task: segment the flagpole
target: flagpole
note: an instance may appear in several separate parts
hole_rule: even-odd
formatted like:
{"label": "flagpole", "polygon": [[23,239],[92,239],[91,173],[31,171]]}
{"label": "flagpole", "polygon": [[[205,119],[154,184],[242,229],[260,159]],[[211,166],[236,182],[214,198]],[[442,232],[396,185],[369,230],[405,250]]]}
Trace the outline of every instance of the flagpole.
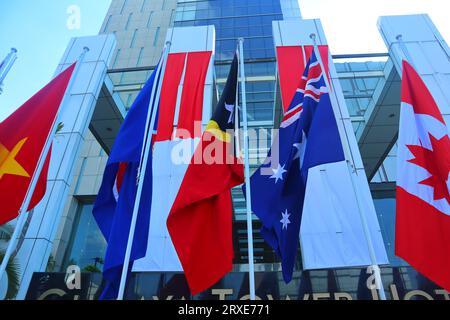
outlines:
{"label": "flagpole", "polygon": [[[235,156],[239,159],[241,155],[240,142],[240,136],[239,131],[240,127],[239,108],[239,81],[237,81],[236,85],[235,106],[234,114],[235,132]],[[239,49],[237,49],[237,54],[239,51]],[[238,80],[239,78],[239,73],[238,75]],[[239,67],[238,65],[238,69],[239,71]]]}
{"label": "flagpole", "polygon": [[53,122],[51,131],[47,138],[43,149],[39,158],[37,166],[34,172],[29,186],[24,200],[20,208],[18,217],[15,229],[9,243],[0,268],[0,282],[4,274],[8,263],[15,249],[18,238],[23,229],[27,216],[26,214],[39,179],[52,143],[58,128],[58,119],[61,113],[61,108],[70,97],[71,89],[87,52],[89,51],[89,47],[84,47],[82,53],[79,58],[70,80],[59,108]]}
{"label": "flagpole", "polygon": [[[400,48],[406,59],[405,60],[416,70],[417,70],[409,52],[403,40],[402,34],[400,34],[396,36],[396,41],[397,39]],[[400,61],[400,66],[399,70],[403,69],[402,68],[402,64]]]}
{"label": "flagpole", "polygon": [[[350,164],[353,168],[353,171],[348,164],[350,163],[347,159],[347,167],[349,171],[353,190],[354,191],[360,217],[363,228],[364,235],[366,240],[370,258],[372,266],[374,272],[376,288],[378,289],[381,300],[386,300],[386,297],[381,277],[381,272],[376,260],[376,256],[374,248],[367,221],[361,205],[353,173],[358,174],[356,167],[354,163]],[[309,36],[313,40],[314,46],[314,51],[323,73],[324,80],[327,88],[331,97],[331,87],[328,78],[327,71],[324,66],[324,65],[316,40],[316,36],[314,33]]]}
{"label": "flagpole", "polygon": [[[134,237],[141,199],[147,166],[149,160],[150,150],[152,146],[153,130],[156,121],[157,105],[159,103],[163,79],[159,78],[157,89],[153,86],[147,115],[147,119],[143,142],[143,156],[139,167],[138,178],[138,187],[135,200],[132,217],[124,261],[117,300],[123,300],[124,296],[132,248]],[[158,65],[158,69],[154,79],[158,79],[158,76],[163,77],[165,73],[168,55],[170,51],[171,42],[166,42],[165,50],[163,55],[162,64]]]}
{"label": "flagpole", "polygon": [[11,50],[3,62],[3,64],[0,70],[0,95],[3,91],[2,88],[4,79],[9,72],[13,65],[17,59],[17,49],[13,48],[11,48]]}
{"label": "flagpole", "polygon": [[247,224],[248,249],[249,271],[249,276],[250,300],[256,300],[255,289],[254,261],[253,238],[253,234],[251,202],[251,194],[249,158],[248,124],[247,111],[245,76],[243,46],[244,38],[239,38],[239,58],[240,66],[239,71],[239,76],[241,84],[242,110],[243,109],[244,143],[245,170],[246,196]]}

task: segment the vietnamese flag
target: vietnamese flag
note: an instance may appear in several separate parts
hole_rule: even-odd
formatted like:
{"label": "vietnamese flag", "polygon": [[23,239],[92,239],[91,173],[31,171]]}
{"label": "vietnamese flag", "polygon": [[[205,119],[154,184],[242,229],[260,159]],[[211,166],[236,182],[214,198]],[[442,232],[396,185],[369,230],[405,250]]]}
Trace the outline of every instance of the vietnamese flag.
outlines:
{"label": "vietnamese flag", "polygon": [[423,81],[411,65],[404,61],[403,65],[402,88],[402,99],[398,146],[396,234],[395,250],[397,255],[402,258],[422,274],[446,290],[450,291],[450,196],[449,192],[450,182],[450,141],[447,127],[436,103]]}
{"label": "vietnamese flag", "polygon": [[[17,217],[31,182],[32,177],[36,169],[47,139],[52,129],[56,116],[75,67],[75,63],[55,78],[0,124],[0,225],[9,222]],[[51,152],[49,152],[27,211],[34,208],[45,194],[50,157]]]}
{"label": "vietnamese flag", "polygon": [[193,295],[197,294],[211,287],[225,275],[232,270],[233,253],[232,232],[232,218],[233,211],[232,204],[231,189],[244,182],[243,164],[241,160],[232,155],[235,120],[236,96],[238,73],[238,61],[235,55],[227,82],[214,114],[206,129],[189,165],[167,220],[167,227],[184,271],[188,284]]}

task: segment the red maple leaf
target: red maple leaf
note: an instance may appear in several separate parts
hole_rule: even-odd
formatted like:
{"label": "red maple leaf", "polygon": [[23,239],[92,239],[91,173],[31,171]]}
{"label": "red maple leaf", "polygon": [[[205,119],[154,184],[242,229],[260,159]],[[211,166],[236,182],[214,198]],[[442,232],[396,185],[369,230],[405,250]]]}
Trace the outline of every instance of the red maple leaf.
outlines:
{"label": "red maple leaf", "polygon": [[447,181],[450,170],[450,140],[448,135],[443,136],[440,141],[430,134],[429,135],[432,147],[432,150],[427,149],[416,145],[407,145],[408,148],[414,156],[414,158],[407,161],[427,170],[431,176],[418,183],[430,186],[434,189],[434,200],[446,199],[446,200],[450,205],[450,194],[447,185]]}

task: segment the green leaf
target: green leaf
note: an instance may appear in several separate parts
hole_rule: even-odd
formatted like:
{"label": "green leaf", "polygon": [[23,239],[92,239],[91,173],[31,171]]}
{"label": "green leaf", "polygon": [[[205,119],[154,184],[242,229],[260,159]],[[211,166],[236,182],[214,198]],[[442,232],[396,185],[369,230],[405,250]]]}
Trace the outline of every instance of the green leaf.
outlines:
{"label": "green leaf", "polygon": [[60,132],[63,128],[64,127],[64,123],[62,122],[58,123],[58,124],[57,128],[56,133]]}
{"label": "green leaf", "polygon": [[[16,296],[19,290],[20,282],[20,267],[16,259],[17,258],[11,258],[6,268],[6,272],[8,279],[8,287],[5,299],[6,300],[14,299]],[[5,253],[3,250],[0,250],[0,262],[3,261],[3,260]]]}

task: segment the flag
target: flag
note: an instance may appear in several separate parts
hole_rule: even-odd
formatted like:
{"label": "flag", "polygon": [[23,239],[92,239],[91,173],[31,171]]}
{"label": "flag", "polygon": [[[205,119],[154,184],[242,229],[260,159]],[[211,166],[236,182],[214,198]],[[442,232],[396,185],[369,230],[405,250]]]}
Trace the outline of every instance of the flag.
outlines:
{"label": "flag", "polygon": [[[48,137],[52,129],[60,106],[74,70],[76,64],[73,64],[55,78],[0,124],[0,225],[9,222],[17,217],[29,187]],[[51,150],[47,156],[29,206],[28,211],[34,208],[40,201],[45,194]]]}
{"label": "flag", "polygon": [[214,67],[211,51],[169,53],[168,55],[161,92],[157,132],[153,149],[153,188],[150,226],[146,256],[136,261],[133,266],[133,271],[140,272],[182,272],[183,269],[167,228],[167,219],[183,180],[191,159],[202,137],[204,126],[211,118],[212,109],[210,103],[212,91],[208,89]]}
{"label": "flag", "polygon": [[[107,242],[107,247],[104,260],[103,277],[106,282],[105,288],[100,297],[103,300],[117,299],[129,234],[138,185],[138,176],[145,133],[147,116],[148,112],[157,112],[157,102],[153,108],[150,104],[151,95],[159,80],[155,70],[154,71],[131,107],[118,133],[105,169],[102,183],[94,205],[93,214]],[[152,186],[152,155],[150,150],[149,160],[145,173],[140,171],[140,177],[144,178],[142,194],[132,246],[130,260],[129,275],[134,261],[145,256],[150,218]]]}
{"label": "flag", "polygon": [[449,179],[450,165],[450,141],[447,127],[436,103],[423,81],[411,65],[403,60],[401,110],[398,145],[397,176],[396,240],[395,247],[396,255],[402,258],[418,271],[450,292],[450,196],[449,191],[450,183]]}
{"label": "flag", "polygon": [[232,210],[231,188],[243,183],[243,166],[241,162],[229,153],[233,145],[233,134],[227,131],[235,128],[234,113],[237,109],[236,93],[238,80],[238,59],[235,55],[226,84],[213,116],[206,129],[188,167],[185,175],[167,220],[167,227],[191,290],[194,295],[205,290],[213,285],[232,269],[233,250],[232,237]]}
{"label": "flag", "polygon": [[308,170],[318,165],[342,161],[345,159],[336,121],[321,67],[314,53],[310,58],[292,101],[285,114],[280,126],[279,134],[272,147],[265,162],[252,176],[250,180],[252,200],[252,210],[262,222],[261,235],[274,250],[281,259],[283,278],[286,283],[291,281],[294,267],[296,262],[303,205],[308,178]]}

